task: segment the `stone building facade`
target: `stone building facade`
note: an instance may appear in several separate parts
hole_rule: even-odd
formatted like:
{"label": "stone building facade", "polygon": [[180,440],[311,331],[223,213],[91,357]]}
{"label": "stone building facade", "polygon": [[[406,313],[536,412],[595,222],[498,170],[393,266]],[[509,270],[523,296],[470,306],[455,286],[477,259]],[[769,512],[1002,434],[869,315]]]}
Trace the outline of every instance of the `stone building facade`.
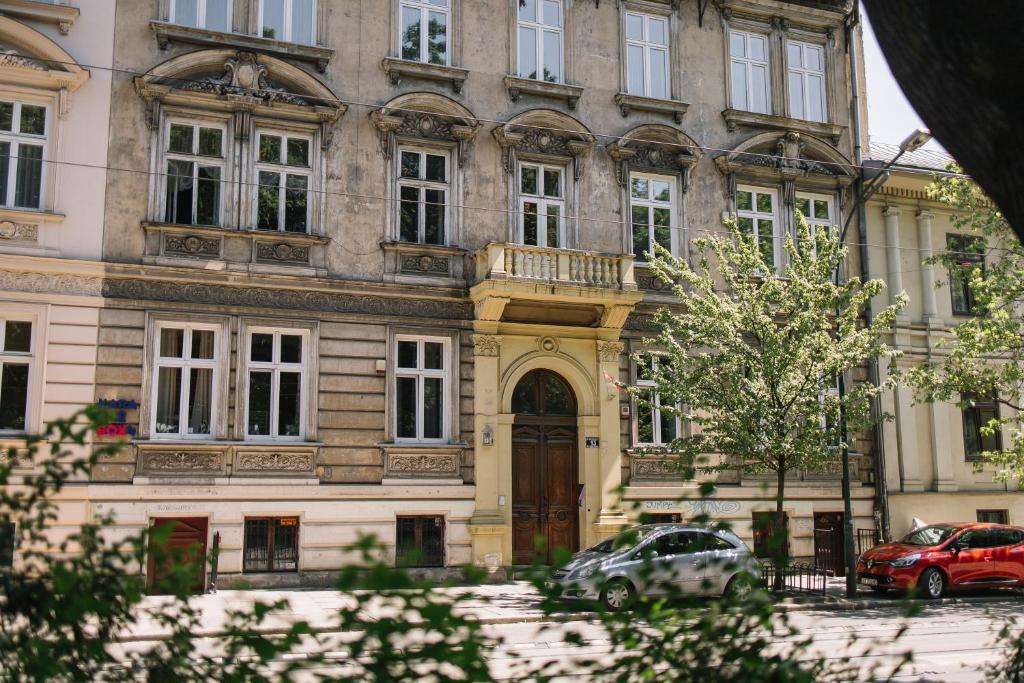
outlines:
{"label": "stone building facade", "polygon": [[[78,125],[79,135],[109,136],[104,159],[75,190],[103,200],[103,214],[83,216],[82,251],[15,259],[3,241],[4,302],[90,300],[88,397],[120,406],[130,444],[70,493],[84,516],[114,511],[124,532],[176,520],[186,538],[210,545],[218,535],[221,574],[286,584],[338,568],[357,533],[375,532],[396,554],[428,565],[505,567],[534,559],[537,532],[572,548],[590,545],[647,511],[668,518],[709,511],[752,540],[754,518],[774,507],[768,479],[723,474],[715,501],[679,503],[697,487],[678,480],[661,458],[637,455],[687,428],[634,406],[615,384],[639,378],[629,354],[640,349],[655,309],[671,302],[641,261],[655,241],[686,257],[693,235],[722,229],[722,214],[735,214],[772,246],[779,264],[795,206],[836,225],[853,209],[854,151],[850,48],[859,55],[859,27],[848,28],[853,2],[750,0],[227,0],[110,2],[106,61],[82,53],[109,88],[109,116]],[[794,474],[787,509],[794,553],[813,555],[813,529],[842,511],[837,470]],[[870,435],[856,439],[855,527],[874,529],[873,447]],[[59,361],[60,351],[39,352],[31,364],[37,374]]]}

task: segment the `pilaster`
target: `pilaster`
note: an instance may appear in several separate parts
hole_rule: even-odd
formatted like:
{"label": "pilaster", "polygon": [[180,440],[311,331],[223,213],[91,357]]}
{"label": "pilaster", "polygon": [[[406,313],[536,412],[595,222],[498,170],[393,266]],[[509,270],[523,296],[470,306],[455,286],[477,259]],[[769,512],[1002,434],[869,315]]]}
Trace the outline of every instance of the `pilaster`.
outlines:
{"label": "pilaster", "polygon": [[[902,264],[899,235],[899,218],[902,212],[897,206],[888,206],[883,209],[883,214],[885,226],[887,263],[888,273],[888,288],[889,304],[894,304],[897,298],[904,290],[902,274]],[[903,319],[905,315],[901,314],[898,318]]]}
{"label": "pilaster", "polygon": [[920,270],[922,310],[923,318],[927,321],[934,321],[937,317],[937,311],[935,285],[936,279],[934,266],[929,262],[933,255],[932,230],[932,222],[935,215],[931,212],[922,210],[917,213],[916,217],[917,221],[918,245],[920,250],[921,272]]}

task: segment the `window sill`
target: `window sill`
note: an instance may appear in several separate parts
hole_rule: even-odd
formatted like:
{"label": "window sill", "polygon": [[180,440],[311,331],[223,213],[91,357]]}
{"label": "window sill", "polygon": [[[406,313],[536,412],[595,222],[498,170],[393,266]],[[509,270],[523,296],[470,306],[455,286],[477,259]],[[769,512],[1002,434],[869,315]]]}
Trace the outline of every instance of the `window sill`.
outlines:
{"label": "window sill", "polygon": [[226,228],[211,226],[196,226],[147,221],[142,223],[148,239],[147,256],[159,258],[181,258],[199,260],[206,262],[223,259],[225,253],[224,238],[248,239],[252,245],[248,263],[310,267],[316,259],[311,259],[312,248],[325,246],[330,240],[328,236],[313,234]]}
{"label": "window sill", "polygon": [[614,96],[614,100],[623,117],[628,117],[632,110],[664,114],[673,117],[675,123],[680,124],[688,108],[689,104],[680,101],[639,96],[621,92]]}
{"label": "window sill", "polygon": [[833,144],[838,144],[840,138],[846,127],[831,123],[824,123],[797,119],[781,116],[744,111],[733,109],[727,109],[721,112],[730,132],[735,131],[738,126],[743,126],[781,131],[793,131],[830,139]]}
{"label": "window sill", "polygon": [[143,439],[133,442],[138,451],[135,483],[168,478],[197,477],[221,479],[226,483],[240,484],[268,478],[283,479],[316,479],[316,462],[321,443],[304,441],[232,441],[169,439]]}
{"label": "window sill", "polygon": [[0,207],[0,223],[13,222],[22,222],[53,223],[62,222],[65,218],[64,214],[50,211],[9,207]]}
{"label": "window sill", "polygon": [[61,4],[56,4],[35,0],[4,0],[3,13],[8,15],[30,20],[40,21],[57,25],[61,35],[67,35],[71,27],[81,14],[79,8]]}
{"label": "window sill", "polygon": [[511,75],[507,75],[504,79],[504,83],[511,99],[516,102],[524,94],[567,102],[568,109],[575,109],[580,98],[584,91],[584,87],[559,83],[555,83],[523,78]]}
{"label": "window sill", "polygon": [[211,47],[226,47],[259,52],[285,58],[309,62],[314,64],[320,73],[324,73],[328,64],[335,54],[334,49],[316,45],[307,45],[230,32],[225,32],[179,25],[154,19],[149,23],[161,49],[166,49],[171,42],[176,42]]}
{"label": "window sill", "polygon": [[382,60],[382,66],[392,85],[398,86],[403,78],[414,78],[449,83],[454,93],[461,94],[465,82],[469,75],[469,70],[461,68],[443,65],[438,65],[388,57]]}
{"label": "window sill", "polygon": [[426,283],[434,285],[447,285],[446,280],[458,281],[459,286],[464,285],[466,250],[459,247],[390,241],[385,241],[380,244],[385,256],[385,274],[396,280],[422,280]]}

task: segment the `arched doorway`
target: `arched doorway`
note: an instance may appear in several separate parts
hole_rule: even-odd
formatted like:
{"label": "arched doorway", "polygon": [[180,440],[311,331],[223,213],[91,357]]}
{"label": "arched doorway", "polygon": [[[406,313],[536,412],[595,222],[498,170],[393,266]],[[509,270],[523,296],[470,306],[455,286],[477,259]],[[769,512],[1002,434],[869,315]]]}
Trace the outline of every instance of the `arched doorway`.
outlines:
{"label": "arched doorway", "polygon": [[559,375],[547,370],[534,370],[523,376],[514,390],[511,407],[515,417],[512,433],[512,542],[513,564],[527,564],[539,560],[550,564],[558,547],[576,551],[579,541],[577,428],[576,423],[576,399],[569,385]]}

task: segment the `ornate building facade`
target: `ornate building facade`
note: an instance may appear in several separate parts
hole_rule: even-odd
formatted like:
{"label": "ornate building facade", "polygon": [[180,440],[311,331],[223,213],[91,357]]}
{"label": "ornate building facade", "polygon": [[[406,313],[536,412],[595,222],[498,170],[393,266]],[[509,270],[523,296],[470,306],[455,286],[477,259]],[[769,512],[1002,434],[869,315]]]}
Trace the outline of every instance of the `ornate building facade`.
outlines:
{"label": "ornate building facade", "polygon": [[[358,533],[376,533],[401,561],[444,567],[477,564],[497,569],[534,560],[537,533],[571,549],[591,545],[646,512],[666,520],[706,512],[730,521],[750,541],[758,516],[775,508],[769,479],[722,472],[716,499],[696,502],[696,484],[680,481],[665,457],[645,456],[688,428],[666,415],[634,405],[617,384],[643,381],[629,354],[640,350],[656,308],[673,302],[642,262],[657,243],[686,258],[693,235],[722,229],[722,214],[736,214],[784,266],[781,245],[797,207],[836,225],[853,210],[855,116],[851,109],[851,52],[859,54],[859,28],[851,25],[852,2],[752,0],[430,0],[158,0],[110,3],[82,8],[68,38],[86,21],[106,22],[105,58],[75,44],[57,61],[41,39],[21,44],[0,30],[0,41],[66,70],[84,62],[81,93],[99,81],[109,94],[109,111],[63,127],[103,152],[81,168],[68,147],[51,154],[84,178],[48,189],[40,206],[0,208],[17,227],[32,217],[45,239],[30,247],[22,226],[0,232],[4,306],[14,310],[86,301],[89,314],[50,314],[50,334],[33,340],[26,402],[29,432],[78,403],[113,402],[129,444],[71,493],[79,519],[112,511],[125,532],[153,524],[176,523],[182,539],[220,545],[220,574],[271,583],[310,582],[340,566]],[[811,556],[815,529],[842,512],[837,470],[794,473],[786,508],[793,553]],[[873,440],[855,439],[855,527],[875,529]],[[81,394],[48,387],[64,357],[82,358]],[[45,252],[58,237],[82,246]],[[0,67],[0,80],[19,67],[11,56]],[[0,5],[39,8],[39,0],[11,0]]]}

